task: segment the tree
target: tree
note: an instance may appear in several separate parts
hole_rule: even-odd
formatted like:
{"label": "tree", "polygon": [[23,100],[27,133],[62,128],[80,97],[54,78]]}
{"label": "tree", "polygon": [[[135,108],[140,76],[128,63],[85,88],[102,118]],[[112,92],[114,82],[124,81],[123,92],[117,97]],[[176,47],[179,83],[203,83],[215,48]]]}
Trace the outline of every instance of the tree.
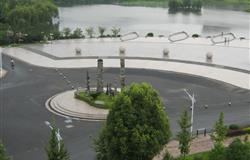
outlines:
{"label": "tree", "polygon": [[184,8],[185,8],[189,9],[191,6],[191,0],[183,0],[183,4]]}
{"label": "tree", "polygon": [[62,29],[64,30],[62,31],[64,36],[66,39],[70,37],[71,35],[71,29],[67,27]]}
{"label": "tree", "polygon": [[158,94],[151,85],[144,83],[140,84],[133,84],[129,87],[125,87],[115,98],[114,102],[108,115],[106,123],[99,136],[95,141],[95,149],[97,153],[97,160],[151,160],[164,146],[169,140],[171,134],[168,119],[163,109],[163,105],[160,99]]}
{"label": "tree", "polygon": [[53,126],[51,130],[51,134],[48,146],[46,147],[46,151],[48,159],[49,160],[70,160],[69,155],[66,149],[65,149],[63,140],[58,140],[57,133],[57,131],[55,127]]}
{"label": "tree", "polygon": [[89,37],[89,38],[93,38],[94,32],[94,28],[93,27],[89,27],[85,29],[86,32]]}
{"label": "tree", "polygon": [[179,143],[179,148],[182,156],[184,157],[188,154],[190,150],[189,150],[192,139],[192,134],[190,133],[190,129],[191,125],[189,116],[187,110],[186,110],[182,113],[181,118],[179,121],[179,125],[181,129],[180,133],[179,131],[177,135],[177,136]]}
{"label": "tree", "polygon": [[[0,7],[0,24],[3,23],[9,27],[2,29],[0,27],[0,32],[4,32],[8,30],[13,31],[15,37],[13,41],[23,40],[29,42],[42,40],[44,36],[48,36],[52,32],[55,30],[58,30],[58,23],[55,23],[55,21],[58,17],[58,8],[49,0],[35,0],[37,1],[29,0],[24,0],[20,1],[12,0],[1,0]],[[16,37],[17,33],[21,33],[25,35],[24,39],[19,39]],[[4,34],[0,35],[0,36],[5,36]],[[0,37],[1,40],[4,37]],[[9,43],[13,43],[10,40]],[[1,19],[1,15],[3,16]]]}
{"label": "tree", "polygon": [[119,34],[121,30],[120,28],[113,27],[111,30],[113,38],[114,37],[118,37]]}
{"label": "tree", "polygon": [[218,143],[214,145],[214,147],[209,153],[208,159],[211,160],[225,160],[225,149],[223,145],[224,144]]}
{"label": "tree", "polygon": [[10,158],[6,153],[6,151],[3,144],[0,142],[0,160],[10,160]]}
{"label": "tree", "polygon": [[226,150],[226,160],[249,160],[250,158],[250,146],[246,143],[241,142],[241,140],[237,138],[229,145],[229,146]]}
{"label": "tree", "polygon": [[106,28],[104,27],[98,27],[98,32],[99,30],[100,37],[104,37],[104,33],[106,30]]}
{"label": "tree", "polygon": [[225,113],[221,112],[218,120],[215,124],[214,127],[214,132],[211,136],[211,137],[214,141],[214,142],[218,144],[219,143],[223,143],[223,142],[225,139],[228,132],[228,128],[224,123],[224,114]]}
{"label": "tree", "polygon": [[72,37],[75,38],[79,38],[83,37],[81,28],[76,28],[73,32]]}
{"label": "tree", "polygon": [[192,9],[195,11],[201,11],[202,5],[202,0],[193,0],[192,3]]}

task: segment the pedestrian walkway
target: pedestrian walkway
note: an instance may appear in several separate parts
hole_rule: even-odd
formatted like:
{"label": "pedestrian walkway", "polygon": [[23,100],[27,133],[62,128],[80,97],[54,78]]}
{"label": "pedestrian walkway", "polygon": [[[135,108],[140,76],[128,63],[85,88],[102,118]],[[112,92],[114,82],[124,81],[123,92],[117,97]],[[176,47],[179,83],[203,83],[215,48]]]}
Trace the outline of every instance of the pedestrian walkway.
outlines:
{"label": "pedestrian walkway", "polygon": [[[158,70],[174,72],[199,76],[220,81],[239,87],[246,89],[250,89],[249,48],[250,50],[249,40],[243,40],[237,39],[233,41],[226,47],[221,44],[212,46],[210,38],[189,38],[185,40],[174,43],[170,43],[168,39],[156,37],[150,38],[141,38],[125,42],[120,42],[119,39],[92,39],[66,40],[54,41],[50,44],[37,44],[27,45],[32,48],[28,50],[23,48],[7,48],[4,50],[4,54],[13,57],[30,64],[42,67],[55,68],[83,68],[96,67],[98,58],[104,59],[104,67],[111,67],[116,68],[120,67],[118,48],[124,45],[127,50],[126,55],[126,68],[132,68]],[[173,44],[178,51],[170,52],[170,59],[163,56],[162,51],[167,44]],[[206,55],[208,47],[211,50],[214,63],[206,63]],[[82,46],[85,55],[78,57],[75,54],[75,47]],[[186,45],[190,45],[189,49],[185,49]],[[148,46],[154,47],[149,50]],[[199,48],[192,48],[199,45]],[[72,58],[72,52],[75,57]],[[139,44],[143,47],[138,47]],[[198,53],[192,53],[196,51]]]}
{"label": "pedestrian walkway", "polygon": [[105,120],[108,113],[108,110],[106,109],[102,109],[90,106],[90,105],[85,102],[74,98],[74,94],[75,90],[71,90],[56,95],[47,100],[46,105],[47,109],[53,113],[64,117],[69,117],[75,119],[87,120],[92,121],[100,121]]}
{"label": "pedestrian walkway", "polygon": [[[191,75],[198,76],[220,81],[239,87],[246,89],[250,89],[250,74],[248,73],[241,72],[234,70],[223,68],[223,66],[217,67],[201,65],[197,64],[176,62],[169,61],[149,60],[126,59],[126,68],[148,69],[155,70],[169,71],[174,72]],[[21,48],[10,48],[6,54],[8,55],[30,64],[42,67],[55,68],[80,68],[97,67],[97,59],[84,59],[62,60],[54,60]],[[100,57],[104,59],[104,67],[109,67],[116,68],[120,67],[120,63],[119,59],[105,59],[105,57]]]}
{"label": "pedestrian walkway", "polygon": [[[190,154],[194,154],[202,152],[210,151],[213,147],[213,141],[212,141],[210,136],[209,135],[205,136],[201,135],[197,137],[192,141],[190,148]],[[174,157],[176,157],[180,156],[180,152],[178,148],[179,143],[178,142],[177,140],[173,140],[169,142],[158,155],[153,158],[153,160],[163,160],[165,154],[168,152]],[[228,146],[235,138],[239,138],[242,140],[244,140],[245,136],[239,136],[237,137],[227,138],[224,143],[225,146]]]}

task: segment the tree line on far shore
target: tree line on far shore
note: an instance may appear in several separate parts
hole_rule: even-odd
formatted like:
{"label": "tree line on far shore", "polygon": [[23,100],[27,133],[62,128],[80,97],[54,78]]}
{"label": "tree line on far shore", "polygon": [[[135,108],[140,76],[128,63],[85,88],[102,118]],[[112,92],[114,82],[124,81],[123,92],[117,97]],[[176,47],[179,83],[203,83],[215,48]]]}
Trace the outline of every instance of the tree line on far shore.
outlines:
{"label": "tree line on far shore", "polygon": [[203,4],[202,0],[169,0],[168,6],[169,4],[169,10],[170,12],[185,11],[200,12],[202,7],[202,3]]}

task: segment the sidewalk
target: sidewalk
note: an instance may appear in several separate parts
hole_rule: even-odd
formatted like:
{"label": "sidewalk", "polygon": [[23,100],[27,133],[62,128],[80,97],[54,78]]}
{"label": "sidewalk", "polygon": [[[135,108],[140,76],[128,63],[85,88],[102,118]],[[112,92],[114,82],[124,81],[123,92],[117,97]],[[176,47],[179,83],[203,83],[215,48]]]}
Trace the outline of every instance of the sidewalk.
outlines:
{"label": "sidewalk", "polygon": [[[205,138],[203,135],[194,139],[191,144],[190,150],[190,154],[194,154],[202,152],[210,151],[213,147],[213,141],[212,141],[210,136],[208,134]],[[180,156],[180,152],[178,148],[178,144],[179,145],[177,140],[171,140],[158,155],[153,158],[153,160],[163,160],[164,156],[167,152],[168,151],[173,157],[177,157]],[[239,138],[242,140],[244,140],[245,136],[239,136],[237,137],[227,138],[224,143],[225,146],[228,146],[235,138]]]}

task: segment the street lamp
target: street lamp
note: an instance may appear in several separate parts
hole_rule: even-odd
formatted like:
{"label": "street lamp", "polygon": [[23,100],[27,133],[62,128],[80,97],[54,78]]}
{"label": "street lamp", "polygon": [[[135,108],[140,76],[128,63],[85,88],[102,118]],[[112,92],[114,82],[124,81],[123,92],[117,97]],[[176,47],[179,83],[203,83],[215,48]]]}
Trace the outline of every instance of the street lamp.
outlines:
{"label": "street lamp", "polygon": [[193,92],[192,97],[190,93],[189,94],[185,88],[184,91],[186,94],[187,94],[191,101],[191,107],[190,105],[191,113],[191,128],[190,126],[191,133],[192,135],[193,129],[193,119],[194,109],[194,105],[196,101],[194,97],[194,93]]}
{"label": "street lamp", "polygon": [[[56,135],[56,136],[58,144],[58,151],[60,151],[60,142],[63,140],[60,134],[60,130],[58,129],[57,128]],[[45,120],[45,124],[52,130],[55,128],[51,126],[50,122],[46,121]]]}

